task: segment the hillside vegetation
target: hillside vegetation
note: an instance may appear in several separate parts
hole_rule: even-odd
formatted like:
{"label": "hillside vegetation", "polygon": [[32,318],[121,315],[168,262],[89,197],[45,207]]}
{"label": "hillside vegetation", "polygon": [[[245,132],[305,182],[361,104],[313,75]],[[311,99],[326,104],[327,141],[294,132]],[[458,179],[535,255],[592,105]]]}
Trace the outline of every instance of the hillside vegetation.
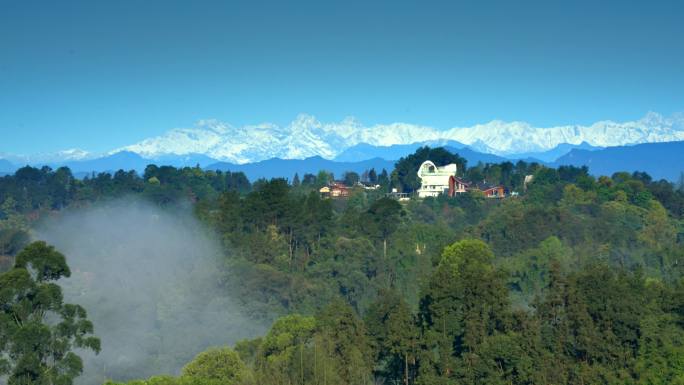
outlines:
{"label": "hillside vegetation", "polygon": [[[240,173],[205,171],[198,168],[147,167],[143,175],[124,171],[75,180],[68,169],[24,168],[0,179],[0,251],[5,278],[18,268],[14,257],[29,242],[31,229],[44,218],[67,208],[77,210],[125,196],[143,199],[168,210],[191,202],[196,217],[221,241],[222,261],[219,273],[223,290],[237,300],[249,318],[273,323],[265,336],[207,350],[185,365],[180,372],[127,382],[133,384],[546,384],[684,384],[684,226],[684,192],[677,186],[642,173],[621,173],[595,178],[584,168],[566,166],[555,169],[525,162],[478,165],[468,168],[464,159],[443,149],[422,148],[398,161],[392,174],[344,175],[344,180],[371,179],[382,187],[378,190],[355,189],[348,199],[322,199],[317,190],[333,178],[326,171],[283,179],[249,181]],[[393,187],[409,193],[417,187],[414,170],[427,158],[459,164],[459,175],[471,181],[503,185],[520,196],[489,200],[475,190],[458,196],[399,202],[384,196]],[[13,355],[11,342],[0,347],[8,356],[0,365],[12,384],[26,383],[16,373],[20,355]],[[12,325],[13,297],[0,295],[0,325]],[[534,175],[534,182],[524,185],[526,175]],[[113,381],[131,379],[122,372]]]}

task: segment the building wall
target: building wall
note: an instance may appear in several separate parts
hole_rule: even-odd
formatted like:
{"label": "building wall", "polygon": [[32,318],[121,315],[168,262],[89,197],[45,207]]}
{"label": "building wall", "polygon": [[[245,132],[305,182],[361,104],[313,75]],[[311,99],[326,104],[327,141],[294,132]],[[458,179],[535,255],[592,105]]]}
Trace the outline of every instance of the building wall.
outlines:
{"label": "building wall", "polygon": [[421,186],[418,191],[418,196],[422,198],[429,197],[435,197],[442,194],[447,194],[449,190],[449,177],[456,176],[457,168],[456,164],[451,164],[441,167],[436,167],[431,161],[425,161],[420,167],[418,171],[418,175],[421,181]]}
{"label": "building wall", "polygon": [[505,197],[505,191],[504,187],[500,186],[496,186],[498,187],[491,188],[484,191],[484,193],[487,197],[492,198],[501,198]]}
{"label": "building wall", "polygon": [[451,197],[457,196],[455,195],[460,194],[467,192],[468,186],[468,185],[463,182],[463,181],[456,177],[450,177],[449,180],[449,186],[448,195]]}

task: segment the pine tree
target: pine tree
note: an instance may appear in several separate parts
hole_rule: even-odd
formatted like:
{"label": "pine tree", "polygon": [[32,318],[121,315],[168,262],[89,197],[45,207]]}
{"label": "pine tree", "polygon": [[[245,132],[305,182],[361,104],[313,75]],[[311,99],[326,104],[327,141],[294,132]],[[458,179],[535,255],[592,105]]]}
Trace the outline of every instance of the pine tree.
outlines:
{"label": "pine tree", "polygon": [[407,303],[395,291],[383,290],[367,312],[365,320],[369,333],[373,339],[377,362],[381,363],[380,374],[388,380],[408,384],[413,382],[418,337],[416,321]]}
{"label": "pine tree", "polygon": [[373,184],[376,184],[378,181],[378,176],[375,169],[373,168],[372,167],[368,173],[368,181]]}

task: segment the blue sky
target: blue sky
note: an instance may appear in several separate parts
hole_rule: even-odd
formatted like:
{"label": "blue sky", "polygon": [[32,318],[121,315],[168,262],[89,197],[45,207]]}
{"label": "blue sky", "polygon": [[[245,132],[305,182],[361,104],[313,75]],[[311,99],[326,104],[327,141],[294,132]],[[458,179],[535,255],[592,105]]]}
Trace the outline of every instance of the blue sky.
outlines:
{"label": "blue sky", "polygon": [[603,119],[636,120],[650,110],[668,115],[684,108],[684,1],[480,1],[270,1],[104,1],[0,0],[0,152],[33,153],[77,147],[93,151],[104,151],[162,133],[171,128],[192,126],[199,119],[215,118],[236,125],[268,121],[286,125],[300,113],[314,114],[321,121],[337,121],[352,115],[365,124],[401,121],[443,128],[485,122],[493,119],[522,120],[541,126],[573,123],[586,124]]}

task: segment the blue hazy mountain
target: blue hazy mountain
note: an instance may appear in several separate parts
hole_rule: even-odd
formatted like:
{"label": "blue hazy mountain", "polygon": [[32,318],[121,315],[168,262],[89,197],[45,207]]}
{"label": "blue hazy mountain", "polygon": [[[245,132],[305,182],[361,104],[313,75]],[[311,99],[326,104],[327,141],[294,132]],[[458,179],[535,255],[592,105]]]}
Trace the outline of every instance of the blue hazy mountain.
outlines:
{"label": "blue hazy mountain", "polygon": [[626,171],[630,172],[639,171],[646,172],[655,179],[667,179],[671,181],[676,181],[684,170],[684,141],[676,142],[652,143],[624,146],[610,147],[598,150],[590,150],[574,149],[554,162],[553,166],[565,165],[588,166],[592,174],[609,176],[618,171]]}
{"label": "blue hazy mountain", "polygon": [[548,163],[553,162],[575,149],[592,151],[602,149],[605,147],[599,147],[593,146],[586,142],[583,142],[577,145],[567,143],[563,143],[558,145],[552,149],[541,152],[518,153],[516,154],[506,155],[507,158],[512,159],[517,159],[528,160],[533,159]]}
{"label": "blue hazy mountain", "polygon": [[205,167],[211,164],[219,162],[218,160],[203,154],[188,154],[184,155],[166,155],[156,158],[148,160],[151,163],[158,165],[167,165],[177,167],[194,167],[198,165],[201,167]]}
{"label": "blue hazy mountain", "polygon": [[[135,170],[140,173],[144,171],[145,167],[150,164],[161,166],[167,165],[177,167],[183,167],[206,166],[217,162],[217,160],[201,154],[173,155],[167,155],[154,159],[147,159],[134,152],[122,151],[113,154],[98,158],[92,159],[48,163],[47,165],[53,168],[57,168],[63,166],[69,167],[73,173],[81,175],[94,172],[113,172],[120,169],[127,170]],[[35,167],[41,167],[37,163]]]}
{"label": "blue hazy mountain", "polygon": [[447,146],[446,145],[445,149],[452,153],[457,154],[467,160],[467,166],[474,166],[481,162],[482,163],[499,163],[504,162],[509,160],[509,159],[492,154],[486,153],[482,153],[474,150],[468,147],[458,148]]}
{"label": "blue hazy mountain", "polygon": [[376,146],[364,143],[353,146],[344,151],[333,160],[340,162],[356,162],[376,158],[394,161],[413,153],[419,148],[424,146],[437,147],[443,147],[453,153],[457,153],[461,156],[467,159],[469,165],[475,165],[480,162],[485,163],[497,163],[506,161],[508,159],[496,155],[477,151],[457,141],[429,141],[403,145],[381,146]]}
{"label": "blue hazy mountain", "polygon": [[75,175],[82,176],[94,172],[113,172],[121,169],[128,170],[132,169],[142,173],[147,165],[154,164],[159,166],[166,165],[177,167],[193,167],[198,164],[206,169],[240,171],[244,172],[250,180],[278,177],[292,178],[295,173],[299,173],[301,177],[305,173],[316,173],[321,170],[333,172],[337,176],[341,176],[346,171],[354,171],[360,173],[371,168],[375,168],[379,174],[383,167],[390,173],[394,166],[394,162],[377,158],[356,162],[339,162],[328,160],[318,156],[300,160],[294,159],[290,160],[275,158],[259,162],[244,164],[236,164],[218,161],[212,158],[198,154],[178,156],[166,156],[155,159],[146,159],[135,153],[123,151],[101,158],[66,162],[59,164],[49,165],[54,168],[61,166],[68,166]]}
{"label": "blue hazy mountain", "polygon": [[0,159],[0,176],[9,174],[13,173],[16,169],[16,166],[9,161],[5,159]]}
{"label": "blue hazy mountain", "polygon": [[10,172],[15,170],[16,168],[16,166],[12,163],[9,161],[5,159],[0,159],[0,172]]}
{"label": "blue hazy mountain", "polygon": [[64,166],[69,167],[74,174],[80,173],[101,172],[112,172],[121,169],[128,170],[132,169],[141,172],[149,164],[154,162],[143,158],[138,154],[131,152],[122,151],[114,154],[99,158],[93,159],[69,161],[61,163],[49,164],[54,168]]}
{"label": "blue hazy mountain", "polygon": [[[361,173],[371,168],[375,168],[379,174],[384,167],[390,173],[394,167],[394,162],[378,158],[370,159],[357,162],[339,162],[325,159],[319,156],[312,157],[305,159],[283,159],[275,158],[258,162],[245,164],[236,164],[221,162],[207,156],[199,154],[183,155],[169,155],[153,159],[147,159],[133,152],[124,151],[96,159],[57,162],[46,164],[54,169],[64,166],[69,167],[73,174],[78,177],[83,177],[91,173],[108,172],[114,172],[120,169],[127,170],[135,170],[141,174],[147,165],[152,164],[160,166],[167,165],[177,167],[192,167],[199,165],[207,169],[238,171],[244,172],[251,181],[261,178],[272,178],[277,177],[292,178],[296,172],[302,176],[306,173],[316,173],[321,170],[329,171],[340,177],[347,171],[353,171]],[[17,168],[7,161],[0,160],[0,173],[12,173]],[[41,167],[43,164],[34,164],[33,167]]]}
{"label": "blue hazy mountain", "polygon": [[[178,167],[193,167],[199,164],[202,168],[238,171],[244,172],[251,181],[260,178],[282,177],[291,178],[297,172],[301,177],[306,173],[316,173],[320,170],[328,170],[340,178],[345,171],[354,171],[360,173],[374,167],[378,173],[384,168],[390,173],[396,160],[412,153],[421,146],[438,144],[422,142],[409,145],[399,145],[382,147],[364,144],[355,146],[344,152],[333,161],[317,156],[301,159],[286,159],[274,158],[258,162],[243,164],[220,162],[208,156],[200,154],[180,155],[168,155],[154,159],[147,159],[135,153],[124,151],[96,159],[59,162],[48,164],[52,168],[63,166],[69,167],[75,175],[82,176],[94,172],[113,172],[120,169],[129,170],[133,169],[141,173],[148,164],[167,165]],[[522,158],[527,162],[540,161],[554,167],[562,165],[588,166],[593,175],[610,175],[617,171],[645,171],[656,179],[664,178],[673,181],[678,180],[680,173],[684,171],[684,141],[601,148],[597,148],[584,143],[580,145],[560,145],[549,151],[542,153],[517,154],[516,159]],[[458,142],[451,142],[444,148],[467,159],[469,165],[473,166],[479,163],[500,163],[510,159],[495,155],[476,151]],[[0,175],[14,172],[18,167],[6,159],[0,159]],[[569,149],[567,153],[553,162],[547,160]],[[32,165],[40,168],[41,163]]]}
{"label": "blue hazy mountain", "polygon": [[244,172],[251,182],[260,178],[266,178],[283,177],[291,180],[296,172],[302,178],[305,173],[315,174],[321,170],[332,172],[336,178],[341,178],[345,171],[353,171],[360,174],[374,167],[379,175],[383,167],[389,174],[393,170],[395,162],[379,158],[368,159],[356,162],[344,162],[329,160],[323,158],[319,156],[315,156],[304,159],[286,159],[274,158],[254,163],[240,164],[236,164],[225,162],[220,162],[207,166],[206,169],[239,172]]}
{"label": "blue hazy mountain", "polygon": [[419,148],[424,146],[437,147],[448,147],[460,149],[467,146],[457,141],[447,140],[441,141],[434,141],[418,142],[410,144],[406,144],[386,146],[377,146],[365,143],[361,143],[348,148],[334,158],[335,161],[344,162],[356,162],[375,158],[379,158],[389,160],[397,160],[415,152]]}

